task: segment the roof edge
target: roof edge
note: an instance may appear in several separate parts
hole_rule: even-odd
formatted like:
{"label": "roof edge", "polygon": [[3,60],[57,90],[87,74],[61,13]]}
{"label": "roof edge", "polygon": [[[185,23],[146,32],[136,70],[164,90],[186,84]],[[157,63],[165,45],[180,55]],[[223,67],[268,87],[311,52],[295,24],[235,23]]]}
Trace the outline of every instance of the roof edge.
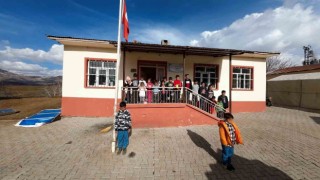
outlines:
{"label": "roof edge", "polygon": [[[217,51],[229,51],[231,55],[252,54],[256,54],[261,55],[268,57],[273,56],[280,55],[280,52],[272,52],[254,51],[248,50],[228,49],[219,48],[201,47],[192,46],[172,45],[163,45],[159,44],[143,43],[125,42],[121,41],[124,46],[139,46],[142,48],[143,46],[148,47],[161,47],[176,48],[180,48],[186,50],[191,49],[196,50]],[[110,40],[106,40],[87,38],[79,38],[67,36],[60,36],[46,35],[48,39],[54,40],[62,44],[66,42],[80,42],[99,43],[104,44],[117,45],[117,41]],[[236,54],[232,53],[237,52]]]}

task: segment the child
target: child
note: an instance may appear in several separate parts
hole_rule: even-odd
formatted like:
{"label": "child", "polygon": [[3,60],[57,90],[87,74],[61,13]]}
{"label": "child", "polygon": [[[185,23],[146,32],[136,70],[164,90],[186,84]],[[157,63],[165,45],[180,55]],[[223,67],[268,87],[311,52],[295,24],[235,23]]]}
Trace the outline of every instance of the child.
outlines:
{"label": "child", "polygon": [[140,103],[144,103],[145,101],[145,97],[147,89],[146,88],[144,83],[142,82],[140,82],[140,86],[138,88],[139,93]]}
{"label": "child", "polygon": [[160,92],[159,88],[160,88],[157,81],[156,81],[153,87],[153,101],[154,103],[158,103],[159,101],[159,90]]}
{"label": "child", "polygon": [[219,129],[220,139],[222,146],[222,164],[226,166],[227,170],[232,171],[236,170],[235,169],[232,165],[231,163],[231,159],[234,153],[234,145],[237,144],[243,144],[243,142],[240,131],[238,127],[234,122],[233,120],[234,118],[232,114],[230,113],[225,113],[224,118],[225,116],[225,121],[220,121],[218,125],[219,125]]}
{"label": "child", "polygon": [[218,99],[218,103],[217,101],[215,108],[216,108],[217,117],[222,119],[224,115],[224,111],[225,111],[223,107],[222,99]]}
{"label": "child", "polygon": [[184,87],[191,89],[192,89],[192,82],[190,78],[189,79],[189,74],[185,74]]}
{"label": "child", "polygon": [[120,154],[122,150],[123,155],[124,154],[126,154],[128,143],[129,145],[129,133],[131,130],[131,117],[129,112],[126,108],[126,104],[125,102],[121,102],[120,105],[120,109],[117,114],[115,118],[115,122],[114,126],[115,130],[117,133],[117,145],[118,149],[117,154]]}
{"label": "child", "polygon": [[168,95],[167,100],[170,102],[172,102],[174,95],[174,90],[173,92],[174,84],[172,78],[173,77],[169,77],[169,80],[166,84],[166,85],[168,92],[167,91]]}
{"label": "child", "polygon": [[147,83],[147,99],[148,103],[152,103],[152,101],[153,91],[152,93],[153,83],[151,82],[151,78],[148,78]]}
{"label": "child", "polygon": [[218,98],[218,100],[221,99],[223,104],[223,108],[226,109],[227,109],[229,105],[228,98],[226,95],[226,91],[224,89],[223,91],[222,89],[221,94]]}
{"label": "child", "polygon": [[161,102],[164,103],[167,101],[166,98],[166,93],[167,95],[166,90],[166,84],[165,86],[166,82],[163,80],[161,83],[160,90],[161,88]]}
{"label": "child", "polygon": [[197,79],[196,81],[195,79],[194,84],[192,87],[193,95],[192,102],[193,100],[193,105],[197,105],[198,99],[199,99],[198,96],[199,87]]}
{"label": "child", "polygon": [[212,99],[212,98],[214,95],[214,90],[213,92],[214,88],[213,85],[210,85],[208,89],[207,95],[208,99]]}
{"label": "child", "polygon": [[211,107],[210,112],[212,114],[213,114],[215,109],[216,103],[217,105],[216,97],[214,96],[210,99],[214,106],[214,107]]}
{"label": "child", "polygon": [[180,101],[180,93],[182,85],[182,82],[180,80],[180,76],[178,75],[176,75],[176,80],[174,80],[175,94],[174,96],[176,97],[174,98],[176,103]]}

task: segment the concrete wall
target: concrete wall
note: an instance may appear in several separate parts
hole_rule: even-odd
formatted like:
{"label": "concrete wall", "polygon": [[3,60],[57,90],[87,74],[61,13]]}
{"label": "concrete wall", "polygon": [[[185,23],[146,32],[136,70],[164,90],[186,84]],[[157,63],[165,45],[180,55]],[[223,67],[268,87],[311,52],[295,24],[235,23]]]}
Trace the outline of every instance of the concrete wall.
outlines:
{"label": "concrete wall", "polygon": [[318,79],[316,80],[304,80],[282,81],[268,81],[267,84],[267,94],[272,97],[272,100],[274,105],[285,106],[297,107],[311,109],[320,110],[320,80]]}
{"label": "concrete wall", "polygon": [[[65,97],[93,98],[114,98],[114,88],[91,88],[85,87],[85,58],[100,58],[117,59],[116,52],[114,49],[91,48],[89,47],[66,46],[64,47],[63,66],[63,81],[62,96]],[[122,73],[120,73],[120,80],[119,82],[122,87]],[[120,69],[122,69],[122,65],[120,65]],[[120,93],[117,95],[120,97]]]}

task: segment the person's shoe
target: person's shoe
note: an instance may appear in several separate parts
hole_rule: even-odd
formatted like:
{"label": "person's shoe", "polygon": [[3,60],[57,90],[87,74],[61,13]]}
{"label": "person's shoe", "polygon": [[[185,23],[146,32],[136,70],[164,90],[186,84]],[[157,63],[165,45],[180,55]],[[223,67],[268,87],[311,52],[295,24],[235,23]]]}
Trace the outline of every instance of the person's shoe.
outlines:
{"label": "person's shoe", "polygon": [[229,164],[228,166],[227,164],[227,170],[231,171],[235,171],[235,167],[234,169],[233,165]]}
{"label": "person's shoe", "polygon": [[122,150],[122,148],[118,148],[117,155],[120,155]]}
{"label": "person's shoe", "polygon": [[124,155],[127,153],[127,149],[125,147],[122,152],[123,156]]}

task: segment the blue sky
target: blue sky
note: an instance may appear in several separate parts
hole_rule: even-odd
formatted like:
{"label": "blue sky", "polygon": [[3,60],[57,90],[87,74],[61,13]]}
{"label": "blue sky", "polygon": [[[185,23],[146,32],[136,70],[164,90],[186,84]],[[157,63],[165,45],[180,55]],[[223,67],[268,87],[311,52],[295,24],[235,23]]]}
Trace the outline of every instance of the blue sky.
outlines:
{"label": "blue sky", "polygon": [[[283,51],[283,57],[293,59],[295,63],[300,63],[303,51],[301,47],[307,43],[313,46],[316,53],[320,53],[320,45],[315,45],[320,39],[313,36],[320,30],[319,0],[241,0],[197,0],[182,1],[176,0],[127,0],[127,6],[130,28],[129,41],[136,40],[151,43],[160,43],[160,39],[169,39],[172,44],[244,49],[270,51]],[[72,0],[30,0],[26,1],[16,0],[7,1],[0,0],[0,58],[0,68],[18,73],[30,75],[61,75],[62,63],[62,46],[46,38],[45,34],[54,35],[116,40],[117,34],[118,12],[119,0],[96,1]],[[301,31],[306,32],[301,35]]]}

